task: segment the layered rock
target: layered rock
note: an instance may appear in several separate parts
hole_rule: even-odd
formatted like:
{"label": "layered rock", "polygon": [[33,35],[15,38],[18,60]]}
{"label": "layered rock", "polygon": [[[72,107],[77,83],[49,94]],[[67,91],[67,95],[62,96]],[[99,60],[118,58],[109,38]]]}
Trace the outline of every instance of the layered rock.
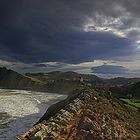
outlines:
{"label": "layered rock", "polygon": [[[127,119],[124,118],[131,109],[130,108],[125,106],[120,102],[115,100],[111,98],[109,99],[104,96],[100,96],[99,94],[94,91],[90,92],[86,91],[83,91],[77,98],[72,101],[67,105],[60,110],[59,110],[57,114],[47,120],[45,120],[40,123],[36,125],[23,135],[17,139],[20,140],[95,140],[118,140],[122,139],[131,140],[138,139],[138,134],[140,134],[140,119],[138,118],[137,117],[139,124],[137,122],[134,129],[134,127],[128,120],[133,116],[129,115]],[[140,111],[134,110],[133,114],[138,113],[136,114],[140,115]],[[118,115],[120,111],[124,113],[124,115]],[[133,117],[130,121],[130,122],[133,121]]]}

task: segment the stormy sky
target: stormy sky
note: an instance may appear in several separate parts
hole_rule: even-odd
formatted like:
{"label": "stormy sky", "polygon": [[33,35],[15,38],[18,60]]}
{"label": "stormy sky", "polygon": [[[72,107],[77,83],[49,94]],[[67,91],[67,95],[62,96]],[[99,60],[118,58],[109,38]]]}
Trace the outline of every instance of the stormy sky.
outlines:
{"label": "stormy sky", "polygon": [[1,0],[0,3],[0,67],[5,66],[7,67],[23,73],[28,72],[45,72],[58,70],[65,71],[75,71],[81,73],[91,73],[99,75],[103,77],[113,77],[117,76],[134,77],[140,77],[140,4],[140,0],[88,0],[27,0]]}

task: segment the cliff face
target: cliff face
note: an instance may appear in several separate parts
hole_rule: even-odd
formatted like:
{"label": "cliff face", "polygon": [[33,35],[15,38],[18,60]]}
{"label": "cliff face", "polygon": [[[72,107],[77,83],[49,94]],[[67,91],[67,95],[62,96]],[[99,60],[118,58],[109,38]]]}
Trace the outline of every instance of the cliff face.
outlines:
{"label": "cliff face", "polygon": [[130,106],[125,106],[121,101],[103,96],[104,95],[100,96],[97,92],[93,91],[89,91],[91,92],[85,90],[81,92],[81,94],[77,96],[74,100],[69,103],[64,107],[57,112],[54,116],[48,119],[44,117],[42,122],[36,125],[18,139],[19,140],[94,140],[92,139],[101,140],[103,139],[108,140],[120,140],[118,139],[134,140],[138,138],[140,133],[140,113],[136,108],[128,107]]}

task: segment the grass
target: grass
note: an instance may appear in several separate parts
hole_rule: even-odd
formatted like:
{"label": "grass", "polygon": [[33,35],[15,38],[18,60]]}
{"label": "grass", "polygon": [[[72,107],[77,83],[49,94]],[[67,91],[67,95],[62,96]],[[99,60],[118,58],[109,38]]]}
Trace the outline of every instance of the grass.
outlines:
{"label": "grass", "polygon": [[29,78],[33,81],[39,84],[44,84],[44,82],[38,79],[33,77],[25,76],[25,77]]}
{"label": "grass", "polygon": [[140,108],[140,100],[136,99],[121,99],[121,100],[130,105],[134,106],[138,108]]}

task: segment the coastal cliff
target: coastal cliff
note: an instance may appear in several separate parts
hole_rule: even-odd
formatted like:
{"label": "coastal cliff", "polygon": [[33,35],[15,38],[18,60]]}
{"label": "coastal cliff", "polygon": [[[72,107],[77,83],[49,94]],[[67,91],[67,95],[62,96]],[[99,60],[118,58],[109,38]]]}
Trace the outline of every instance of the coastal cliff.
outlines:
{"label": "coastal cliff", "polygon": [[92,139],[100,140],[104,139],[109,140],[117,140],[121,139],[128,140],[132,140],[139,139],[140,129],[140,113],[138,109],[124,104],[124,103],[119,100],[113,98],[100,93],[93,90],[81,90],[76,94],[72,98],[68,97],[67,101],[64,101],[55,105],[58,110],[54,110],[54,107],[49,109],[39,122],[28,131],[17,139],[20,140],[94,140]]}

